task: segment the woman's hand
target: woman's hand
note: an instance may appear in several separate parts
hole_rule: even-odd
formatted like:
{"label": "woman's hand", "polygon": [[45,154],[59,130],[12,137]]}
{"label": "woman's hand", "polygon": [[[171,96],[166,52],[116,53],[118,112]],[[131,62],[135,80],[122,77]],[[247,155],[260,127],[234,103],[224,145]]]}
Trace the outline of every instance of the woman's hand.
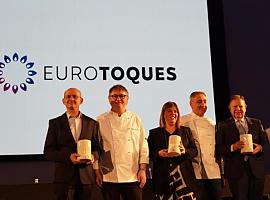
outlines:
{"label": "woman's hand", "polygon": [[185,154],[185,149],[183,145],[182,146],[182,142],[179,146],[180,152],[181,154]]}
{"label": "woman's hand", "polygon": [[166,158],[171,157],[175,157],[175,153],[172,152],[170,153],[169,154],[167,149],[163,149],[158,152],[158,153],[160,157],[168,157]]}

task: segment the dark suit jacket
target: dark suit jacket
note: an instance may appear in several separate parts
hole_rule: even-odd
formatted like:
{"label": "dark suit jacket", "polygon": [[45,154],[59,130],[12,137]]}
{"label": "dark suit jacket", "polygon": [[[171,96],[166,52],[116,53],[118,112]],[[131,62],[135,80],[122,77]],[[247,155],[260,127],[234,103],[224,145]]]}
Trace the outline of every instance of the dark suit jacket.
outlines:
{"label": "dark suit jacket", "polygon": [[[67,115],[64,112],[64,114],[56,118],[49,120],[49,126],[45,143],[44,150],[44,155],[46,159],[50,160],[55,162],[55,182],[61,182],[70,183],[75,179],[79,178],[83,184],[90,184],[95,183],[95,179],[92,165],[80,164],[82,165],[75,165],[71,162],[70,157],[70,153],[77,153],[77,145],[73,137],[72,133],[70,129]],[[97,156],[100,151],[100,143],[98,123],[93,119],[83,114],[82,115],[82,128],[79,140],[80,139],[87,139],[91,140],[91,152]]]}
{"label": "dark suit jacket", "polygon": [[[215,148],[216,156],[224,158],[224,165],[225,177],[230,178],[239,178],[242,176],[244,169],[244,155],[240,153],[240,150],[237,150],[231,153],[231,145],[236,142],[240,140],[240,134],[236,126],[235,119],[231,118],[227,120],[219,123],[217,127],[216,136],[216,144]],[[261,123],[260,120],[252,118],[245,117],[248,127],[248,134],[252,134],[253,142],[262,145],[263,149],[266,142],[266,136]],[[260,178],[264,178],[264,157],[263,152],[253,155],[249,155],[249,163],[251,170],[255,177]]]}
{"label": "dark suit jacket", "polygon": [[170,163],[174,162],[180,164],[180,169],[182,173],[184,179],[186,183],[194,192],[197,190],[195,182],[195,176],[191,160],[193,158],[198,154],[197,149],[191,132],[188,127],[181,126],[174,134],[180,135],[183,144],[185,148],[186,152],[185,154],[177,157],[171,158],[163,158],[159,157],[158,152],[162,149],[168,149],[168,136],[163,128],[156,128],[149,131],[148,143],[149,147],[149,156],[153,163],[153,182],[154,192],[157,193],[162,194],[166,193],[169,185],[169,168]]}

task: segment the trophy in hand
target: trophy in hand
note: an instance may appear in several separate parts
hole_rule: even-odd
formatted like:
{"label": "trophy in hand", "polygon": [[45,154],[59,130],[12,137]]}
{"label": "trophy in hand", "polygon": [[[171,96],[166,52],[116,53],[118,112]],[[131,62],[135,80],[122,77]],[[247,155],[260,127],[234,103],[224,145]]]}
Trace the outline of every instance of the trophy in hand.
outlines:
{"label": "trophy in hand", "polygon": [[169,140],[168,153],[173,156],[180,156],[180,155],[185,153],[185,149],[182,143],[181,138],[179,135],[171,135],[169,138]]}
{"label": "trophy in hand", "polygon": [[251,154],[253,151],[253,143],[252,134],[241,134],[240,137],[240,141],[243,141],[245,144],[243,148],[241,148],[241,153],[244,154]]}
{"label": "trophy in hand", "polygon": [[91,153],[91,140],[85,139],[81,140],[80,139],[77,143],[77,152],[79,155],[78,160],[85,162],[88,162],[93,160],[93,157]]}

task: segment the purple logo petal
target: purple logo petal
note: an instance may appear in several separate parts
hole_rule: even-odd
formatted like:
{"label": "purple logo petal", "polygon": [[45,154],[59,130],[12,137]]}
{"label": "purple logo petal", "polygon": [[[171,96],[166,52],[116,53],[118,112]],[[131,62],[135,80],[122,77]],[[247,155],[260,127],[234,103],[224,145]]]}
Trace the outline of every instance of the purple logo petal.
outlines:
{"label": "purple logo petal", "polygon": [[2,76],[0,79],[0,84],[4,83],[5,81],[5,80]]}
{"label": "purple logo petal", "polygon": [[3,91],[7,91],[10,87],[10,84],[9,83],[5,83],[3,89],[5,90]]}
{"label": "purple logo petal", "polygon": [[17,85],[13,85],[12,88],[13,93],[16,94],[18,91],[18,86]]}

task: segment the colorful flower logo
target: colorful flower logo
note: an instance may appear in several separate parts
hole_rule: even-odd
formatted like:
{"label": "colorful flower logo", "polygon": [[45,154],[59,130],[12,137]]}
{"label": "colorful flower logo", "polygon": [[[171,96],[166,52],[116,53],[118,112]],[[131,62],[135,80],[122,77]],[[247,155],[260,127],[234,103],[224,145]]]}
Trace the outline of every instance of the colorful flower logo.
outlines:
{"label": "colorful flower logo", "polygon": [[[15,54],[11,57],[4,55],[4,59],[2,62],[0,59],[0,86],[2,83],[3,87],[3,91],[8,92],[8,91],[12,91],[15,95],[19,90],[26,91],[27,91],[29,85],[30,85],[34,84],[33,75],[34,77],[37,73],[37,72],[33,70],[34,64],[34,62],[28,62],[28,60],[27,56],[22,56],[21,59],[17,53],[13,53]],[[5,71],[11,64],[15,64],[19,66],[19,67],[23,67],[26,68],[26,76],[25,80],[21,81],[20,81],[17,83],[11,83],[7,81],[7,76],[5,76]]]}

